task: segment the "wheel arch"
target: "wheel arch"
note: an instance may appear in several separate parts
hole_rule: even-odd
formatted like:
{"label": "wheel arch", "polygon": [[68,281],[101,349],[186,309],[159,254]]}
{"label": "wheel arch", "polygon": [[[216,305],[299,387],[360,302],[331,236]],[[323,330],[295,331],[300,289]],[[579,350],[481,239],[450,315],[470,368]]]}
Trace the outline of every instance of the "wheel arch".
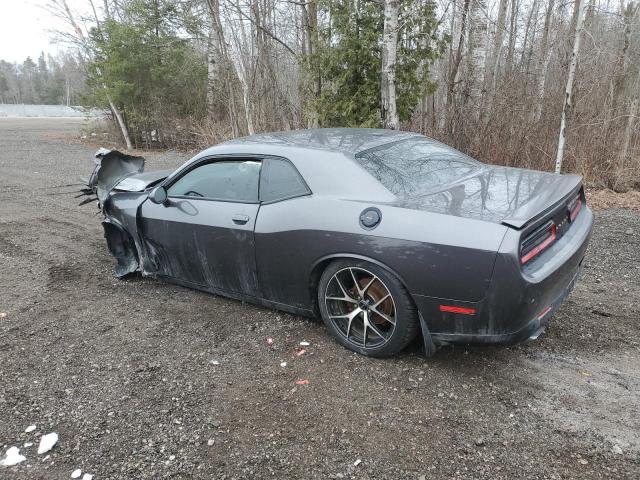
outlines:
{"label": "wheel arch", "polygon": [[388,272],[396,277],[407,291],[412,300],[411,292],[406,283],[401,275],[383,262],[364,255],[349,253],[336,253],[324,256],[316,260],[312,266],[309,278],[309,292],[312,308],[315,315],[319,315],[319,307],[317,301],[317,290],[321,276],[328,265],[334,261],[341,260],[351,259],[364,261],[372,263],[384,269]]}
{"label": "wheel arch", "polygon": [[102,223],[104,234],[110,253],[116,258],[117,262],[115,269],[116,276],[121,278],[136,271],[139,265],[139,254],[133,236],[118,222],[114,219],[110,218],[105,218]]}

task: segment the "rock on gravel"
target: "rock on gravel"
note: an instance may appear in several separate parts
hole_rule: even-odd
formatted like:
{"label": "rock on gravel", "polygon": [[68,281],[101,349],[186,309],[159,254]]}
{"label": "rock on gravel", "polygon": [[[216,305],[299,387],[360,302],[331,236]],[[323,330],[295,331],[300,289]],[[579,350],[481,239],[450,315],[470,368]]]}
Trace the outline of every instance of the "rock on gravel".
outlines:
{"label": "rock on gravel", "polygon": [[0,466],[7,467],[13,466],[18,464],[26,460],[26,457],[20,454],[19,448],[13,446],[6,450],[5,457],[0,462]]}
{"label": "rock on gravel", "polygon": [[58,434],[54,432],[41,436],[39,446],[37,452],[40,455],[48,452],[55,446],[58,441]]}

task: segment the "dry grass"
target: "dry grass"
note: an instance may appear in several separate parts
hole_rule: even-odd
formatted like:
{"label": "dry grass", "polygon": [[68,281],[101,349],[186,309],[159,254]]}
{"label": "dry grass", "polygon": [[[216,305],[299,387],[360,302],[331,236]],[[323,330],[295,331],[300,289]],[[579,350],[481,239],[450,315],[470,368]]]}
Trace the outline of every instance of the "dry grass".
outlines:
{"label": "dry grass", "polygon": [[640,191],[630,191],[623,193],[618,193],[608,189],[601,190],[587,190],[587,201],[589,206],[597,210],[612,208],[622,208],[636,211],[640,211]]}

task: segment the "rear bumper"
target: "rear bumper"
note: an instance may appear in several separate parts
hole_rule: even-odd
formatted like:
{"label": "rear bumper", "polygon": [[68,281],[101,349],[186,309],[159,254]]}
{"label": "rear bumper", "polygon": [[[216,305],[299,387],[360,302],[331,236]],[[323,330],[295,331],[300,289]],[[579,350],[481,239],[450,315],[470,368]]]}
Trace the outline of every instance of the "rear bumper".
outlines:
{"label": "rear bumper", "polygon": [[[570,230],[555,244],[528,267],[521,268],[518,259],[519,233],[515,230],[509,230],[498,253],[491,282],[484,299],[479,302],[467,302],[414,295],[417,306],[427,322],[434,342],[442,344],[453,343],[467,344],[472,343],[509,344],[536,338],[544,329],[549,320],[570,294],[579,277],[593,226],[593,213],[585,207]],[[439,307],[443,304],[475,309],[475,315],[468,314],[441,312]]]}

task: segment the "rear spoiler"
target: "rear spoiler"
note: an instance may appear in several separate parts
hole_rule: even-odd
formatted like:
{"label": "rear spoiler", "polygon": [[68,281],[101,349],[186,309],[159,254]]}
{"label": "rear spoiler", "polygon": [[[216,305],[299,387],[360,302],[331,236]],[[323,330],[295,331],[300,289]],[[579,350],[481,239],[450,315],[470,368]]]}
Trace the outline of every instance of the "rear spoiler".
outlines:
{"label": "rear spoiler", "polygon": [[541,185],[539,192],[528,202],[516,209],[509,217],[502,220],[502,224],[519,230],[531,224],[544,217],[557,207],[557,205],[563,201],[568,201],[573,195],[578,193],[582,187],[582,177],[579,175],[550,175],[549,179],[546,183]]}
{"label": "rear spoiler", "polygon": [[145,159],[142,157],[125,154],[116,150],[109,150],[101,147],[95,154],[95,166],[90,176],[80,178],[81,182],[87,187],[80,190],[81,194],[77,196],[90,196],[79,204],[81,205],[97,200],[101,206],[108,197],[110,191],[123,179],[133,174],[142,172],[144,169]]}

